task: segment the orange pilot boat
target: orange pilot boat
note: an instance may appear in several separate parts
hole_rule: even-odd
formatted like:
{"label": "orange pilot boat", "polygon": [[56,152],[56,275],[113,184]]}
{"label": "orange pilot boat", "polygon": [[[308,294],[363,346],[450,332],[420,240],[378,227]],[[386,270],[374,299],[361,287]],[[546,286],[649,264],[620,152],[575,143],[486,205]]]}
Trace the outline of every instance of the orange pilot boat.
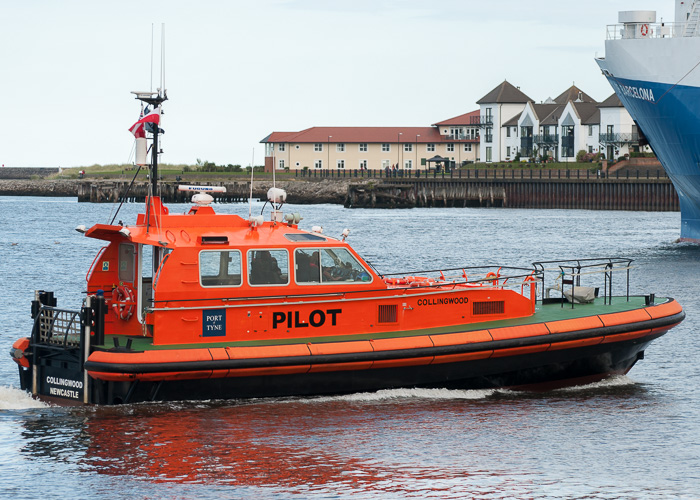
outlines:
{"label": "orange pilot boat", "polygon": [[[84,305],[76,311],[58,308],[53,292],[37,291],[32,307],[34,326],[30,337],[17,340],[10,353],[19,366],[21,386],[39,398],[63,404],[111,404],[151,401],[332,394],[405,387],[471,388],[561,386],[628,372],[643,355],[648,344],[682,321],[685,312],[674,299],[629,295],[630,259],[612,258],[533,263],[533,268],[494,266],[414,272],[399,276],[379,274],[342,239],[326,236],[320,228],[299,229],[299,214],[282,214],[285,192],[274,188],[267,194],[272,207],[270,218],[215,214],[211,204],[210,187],[194,187],[193,206],[187,214],[171,214],[157,196],[159,123],[150,113],[136,123],[150,123],[152,193],[134,225],[98,224],[80,232],[105,242],[87,274],[87,295]],[[158,110],[166,95],[139,94],[137,98]],[[613,279],[627,292],[613,296]],[[559,293],[557,298],[547,298],[553,288]]]}

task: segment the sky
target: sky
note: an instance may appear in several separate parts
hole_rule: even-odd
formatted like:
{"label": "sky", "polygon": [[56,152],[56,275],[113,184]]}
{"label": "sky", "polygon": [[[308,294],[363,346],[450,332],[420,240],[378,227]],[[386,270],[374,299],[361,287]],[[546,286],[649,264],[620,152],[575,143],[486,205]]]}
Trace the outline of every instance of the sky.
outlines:
{"label": "sky", "polygon": [[164,105],[161,163],[193,164],[198,160],[220,164],[261,165],[264,160],[264,145],[259,142],[273,131],[298,131],[315,126],[426,126],[479,108],[475,102],[506,79],[537,102],[556,96],[574,84],[599,102],[613,93],[593,59],[604,54],[605,25],[617,23],[618,10],[657,10],[657,20],[673,21],[674,0],[591,0],[585,2],[562,0],[442,0],[436,1],[414,0],[188,0],[102,0],[3,0],[0,10],[0,164],[9,167],[69,167],[132,162],[133,137],[127,130],[138,118],[140,106],[130,91],[155,90],[161,81],[161,25],[165,25],[164,80],[169,99]]}

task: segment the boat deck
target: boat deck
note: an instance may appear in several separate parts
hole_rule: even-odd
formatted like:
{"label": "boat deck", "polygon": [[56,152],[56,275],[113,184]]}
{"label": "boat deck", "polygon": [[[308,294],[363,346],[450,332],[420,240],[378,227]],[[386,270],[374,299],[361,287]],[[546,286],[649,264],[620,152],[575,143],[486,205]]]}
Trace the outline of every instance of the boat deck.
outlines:
{"label": "boat deck", "polygon": [[[131,349],[136,351],[240,347],[251,347],[277,345],[358,341],[375,339],[456,333],[535,324],[622,312],[646,307],[645,296],[630,296],[629,301],[624,297],[613,297],[612,304],[605,304],[602,296],[587,304],[575,304],[572,309],[571,303],[564,302],[563,308],[560,302],[544,304],[538,301],[534,315],[525,317],[465,324],[446,327],[415,330],[409,330],[352,335],[317,336],[313,337],[255,340],[232,342],[219,342],[188,344],[153,345],[148,337],[120,335],[106,335],[103,348],[109,349],[114,346],[114,338],[120,346],[125,346],[128,339],[132,340]],[[656,297],[656,305],[664,302],[668,299]]]}

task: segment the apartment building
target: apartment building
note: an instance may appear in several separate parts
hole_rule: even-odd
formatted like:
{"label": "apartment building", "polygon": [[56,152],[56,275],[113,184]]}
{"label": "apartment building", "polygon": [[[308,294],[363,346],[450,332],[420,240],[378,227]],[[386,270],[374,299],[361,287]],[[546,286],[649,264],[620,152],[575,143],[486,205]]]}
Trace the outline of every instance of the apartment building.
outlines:
{"label": "apartment building", "polygon": [[407,169],[425,168],[433,163],[427,161],[439,157],[457,166],[472,162],[497,162],[549,158],[559,161],[573,161],[580,150],[604,154],[607,159],[616,158],[639,148],[639,135],[636,125],[615,94],[599,104],[574,84],[555,98],[536,103],[516,86],[504,81],[476,102],[480,109],[437,122],[428,127],[313,127],[297,132],[273,132],[261,141],[265,146],[265,171],[291,169]]}

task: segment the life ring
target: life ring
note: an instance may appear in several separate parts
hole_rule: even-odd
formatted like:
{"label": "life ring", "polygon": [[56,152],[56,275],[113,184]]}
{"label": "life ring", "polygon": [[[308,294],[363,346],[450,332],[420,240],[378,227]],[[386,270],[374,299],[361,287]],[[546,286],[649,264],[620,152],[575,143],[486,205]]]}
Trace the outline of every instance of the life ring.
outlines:
{"label": "life ring", "polygon": [[119,285],[112,292],[112,309],[118,319],[128,321],[133,314],[136,303],[133,290],[129,287],[125,285]]}
{"label": "life ring", "polygon": [[[488,272],[486,275],[486,279],[487,281],[491,281],[491,284],[495,286],[499,286],[499,282],[500,274],[501,267],[499,267],[497,271],[495,273],[493,272]],[[489,279],[491,278],[496,278],[494,279]]]}
{"label": "life ring", "polygon": [[640,32],[643,37],[645,37],[648,35],[649,31],[649,25],[647,24],[642,24],[640,28]]}

